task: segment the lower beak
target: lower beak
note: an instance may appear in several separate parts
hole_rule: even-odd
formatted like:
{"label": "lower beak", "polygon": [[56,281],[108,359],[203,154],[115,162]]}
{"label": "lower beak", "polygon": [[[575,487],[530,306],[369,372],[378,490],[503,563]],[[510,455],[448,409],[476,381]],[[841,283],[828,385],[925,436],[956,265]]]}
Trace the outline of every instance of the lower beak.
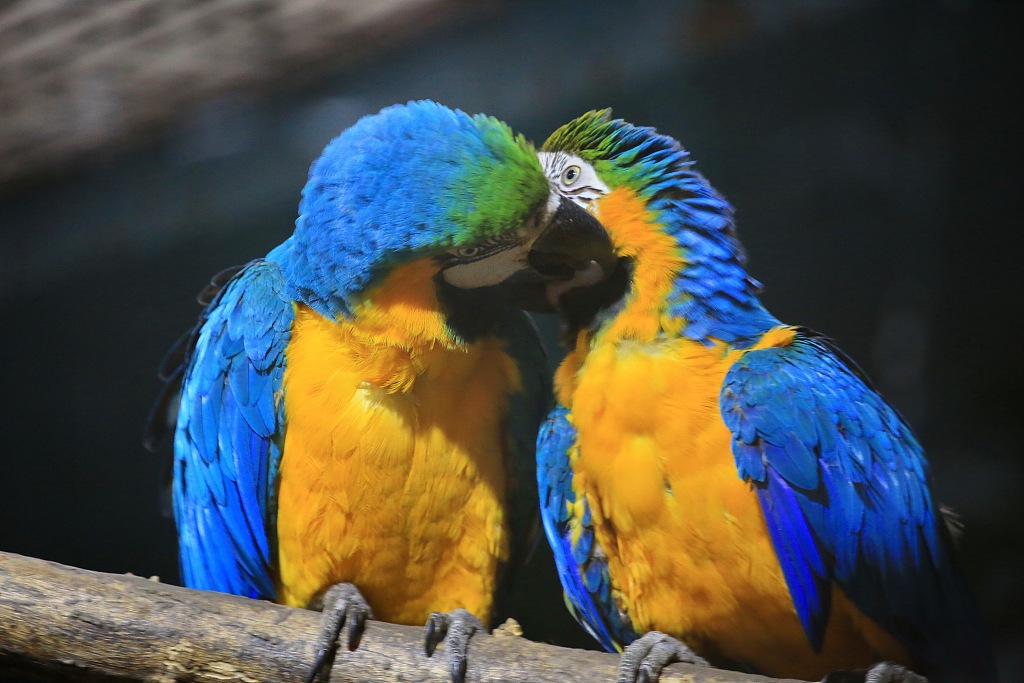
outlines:
{"label": "lower beak", "polygon": [[554,312],[558,310],[558,300],[566,291],[595,284],[603,280],[615,270],[618,260],[608,233],[596,218],[571,200],[561,196],[557,209],[547,226],[532,244],[526,259],[530,268],[517,274],[508,282],[517,305],[527,310],[539,312]]}

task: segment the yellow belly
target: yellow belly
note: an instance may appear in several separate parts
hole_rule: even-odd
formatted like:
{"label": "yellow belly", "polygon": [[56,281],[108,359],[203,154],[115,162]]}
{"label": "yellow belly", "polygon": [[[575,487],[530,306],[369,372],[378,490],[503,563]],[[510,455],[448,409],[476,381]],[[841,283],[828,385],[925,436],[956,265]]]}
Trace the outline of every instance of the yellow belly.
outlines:
{"label": "yellow belly", "polygon": [[398,346],[385,347],[362,340],[350,324],[330,322],[302,307],[298,308],[284,381],[287,426],[279,477],[277,533],[280,601],[300,606],[335,582],[353,582],[368,600],[377,618],[398,623],[422,624],[431,611],[464,607],[486,622],[490,614],[498,569],[508,555],[503,463],[506,395],[518,385],[517,370],[498,342],[488,341],[452,349],[437,345],[414,352]]}
{"label": "yellow belly", "polygon": [[[597,539],[607,551],[611,576],[619,600],[640,632],[657,629],[674,635],[711,660],[745,665],[769,675],[817,679],[830,670],[863,666],[884,659],[907,662],[906,652],[854,607],[838,589],[834,589],[832,613],[821,653],[815,653],[806,640],[771,543],[756,492],[738,477],[731,450],[731,435],[720,417],[718,397],[725,373],[740,354],[680,339],[665,342],[601,344],[589,352],[571,395],[573,419],[579,434],[574,487],[590,500]],[[791,332],[774,333],[759,346],[788,343]],[[579,367],[581,359],[571,359],[568,368]]]}

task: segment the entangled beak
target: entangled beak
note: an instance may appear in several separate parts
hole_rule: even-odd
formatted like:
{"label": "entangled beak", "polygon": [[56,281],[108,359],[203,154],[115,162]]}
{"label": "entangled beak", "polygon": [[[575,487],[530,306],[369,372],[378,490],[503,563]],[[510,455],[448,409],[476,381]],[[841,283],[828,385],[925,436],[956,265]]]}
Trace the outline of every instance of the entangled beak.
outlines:
{"label": "entangled beak", "polygon": [[460,290],[470,297],[502,296],[517,307],[534,312],[556,312],[560,310],[560,299],[567,291],[599,283],[615,271],[618,263],[609,235],[595,217],[569,199],[553,192],[538,218],[540,222],[534,237],[525,239],[517,244],[494,250],[493,254],[477,255],[446,263],[438,277],[445,285],[445,297],[465,298],[455,290]]}
{"label": "entangled beak", "polygon": [[562,295],[570,290],[595,284],[606,278],[616,269],[618,260],[608,233],[596,218],[570,199],[557,195],[558,204],[546,226],[532,243],[526,259],[529,269],[522,272],[509,283],[517,305],[526,310],[537,312],[557,312],[560,308],[559,302]]}
{"label": "entangled beak", "polygon": [[588,273],[600,279],[614,270],[617,260],[609,235],[600,222],[588,212],[570,199],[560,197],[557,209],[546,227],[532,244],[528,256],[529,265],[541,275],[556,280],[569,281]]}

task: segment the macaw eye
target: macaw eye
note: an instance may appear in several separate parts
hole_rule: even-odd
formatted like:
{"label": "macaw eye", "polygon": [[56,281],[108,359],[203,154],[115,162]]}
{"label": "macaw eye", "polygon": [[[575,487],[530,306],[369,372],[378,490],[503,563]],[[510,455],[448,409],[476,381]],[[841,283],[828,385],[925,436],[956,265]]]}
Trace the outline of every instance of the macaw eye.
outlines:
{"label": "macaw eye", "polygon": [[570,165],[563,170],[560,180],[564,186],[571,186],[580,178],[582,170],[580,166],[576,165]]}
{"label": "macaw eye", "polygon": [[473,246],[456,249],[453,253],[460,258],[471,258],[481,253],[482,248],[478,246]]}
{"label": "macaw eye", "polygon": [[462,261],[478,260],[484,258],[489,257],[493,254],[515,246],[520,241],[515,234],[502,234],[500,235],[493,235],[479,241],[474,245],[450,249],[447,253],[449,257]]}

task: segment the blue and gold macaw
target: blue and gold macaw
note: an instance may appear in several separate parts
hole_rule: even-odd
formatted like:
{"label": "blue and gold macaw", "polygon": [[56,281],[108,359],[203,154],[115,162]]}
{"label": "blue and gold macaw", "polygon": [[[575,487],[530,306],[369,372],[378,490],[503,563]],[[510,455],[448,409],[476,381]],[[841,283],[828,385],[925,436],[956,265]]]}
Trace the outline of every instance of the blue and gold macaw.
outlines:
{"label": "blue and gold macaw", "polygon": [[540,152],[550,183],[600,220],[610,234],[621,266],[604,281],[583,289],[556,283],[550,288],[570,326],[571,349],[555,376],[557,403],[538,440],[538,472],[544,528],[555,555],[568,606],[580,623],[609,651],[627,647],[620,670],[623,679],[656,678],[665,662],[699,655],[717,664],[778,676],[817,679],[831,672],[872,668],[870,680],[915,680],[906,666],[940,681],[993,681],[996,675],[978,610],[954,559],[944,516],[933,499],[922,448],[901,416],[875,391],[856,365],[820,334],[781,323],[758,300],[758,284],[746,274],[729,204],[710,187],[675,140],[613,118],[608,111],[588,113],[555,131]]}
{"label": "blue and gold macaw", "polygon": [[550,403],[550,373],[531,322],[513,304],[542,302],[546,281],[589,281],[603,273],[587,253],[611,254],[606,234],[589,214],[551,190],[533,147],[494,118],[467,115],[430,102],[414,102],[365,117],[330,143],[309,171],[294,234],[264,257],[224,274],[212,287],[181,372],[171,377],[169,395],[180,380],[180,403],[174,438],[173,505],[179,535],[181,572],[185,585],[301,606],[318,605],[325,609],[325,633],[316,676],[348,620],[350,649],[356,648],[367,615],[399,624],[428,624],[428,655],[446,633],[454,680],[465,674],[465,640],[492,615],[502,579],[528,549],[536,523],[535,438]]}

